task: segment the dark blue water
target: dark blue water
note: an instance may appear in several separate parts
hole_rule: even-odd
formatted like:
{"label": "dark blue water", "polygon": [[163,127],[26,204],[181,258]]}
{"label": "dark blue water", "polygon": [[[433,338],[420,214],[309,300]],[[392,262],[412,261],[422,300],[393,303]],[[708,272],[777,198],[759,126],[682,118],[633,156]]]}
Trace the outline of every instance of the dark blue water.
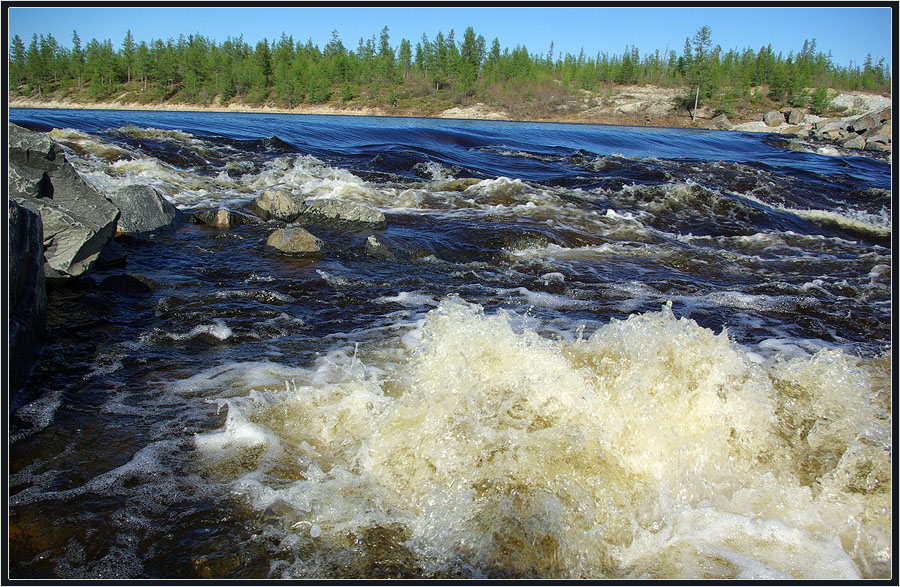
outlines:
{"label": "dark blue water", "polygon": [[[880,159],[820,154],[818,145],[761,134],[592,125],[299,115],[11,109],[9,121],[51,134],[80,173],[101,192],[136,183],[151,184],[186,213],[220,206],[249,213],[252,200],[268,189],[287,190],[297,198],[334,199],[383,211],[387,226],[307,225],[326,244],[318,257],[287,257],[265,249],[266,237],[285,223],[265,220],[222,231],[188,221],[170,232],[121,240],[128,262],[54,288],[50,294],[47,344],[27,386],[9,405],[11,574],[19,578],[513,577],[648,578],[883,577],[890,564],[890,458],[892,219],[891,166]],[[377,236],[392,254],[376,257],[365,246]],[[124,273],[144,286],[115,287]],[[790,548],[794,563],[778,558]]]}

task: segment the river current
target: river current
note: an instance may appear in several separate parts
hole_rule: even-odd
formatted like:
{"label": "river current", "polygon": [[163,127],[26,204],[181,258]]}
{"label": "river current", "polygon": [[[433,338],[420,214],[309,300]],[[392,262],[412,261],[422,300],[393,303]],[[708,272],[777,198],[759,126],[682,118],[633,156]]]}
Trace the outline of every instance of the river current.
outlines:
{"label": "river current", "polygon": [[[245,208],[255,196],[277,185],[309,198],[335,198],[376,208],[388,218],[384,228],[308,226],[326,245],[317,258],[284,257],[264,248],[267,235],[284,224],[271,220],[222,230],[189,222],[148,237],[120,239],[128,262],[49,293],[47,343],[25,389],[11,398],[8,413],[9,574],[15,578],[349,578],[889,579],[892,569],[892,200],[890,164],[772,135],[615,126],[328,116],[10,109],[10,121],[51,134],[80,173],[102,192],[133,183],[153,185],[186,214],[209,207]],[[374,233],[391,254],[367,255],[366,241]],[[123,274],[132,276],[131,287],[107,287]]]}

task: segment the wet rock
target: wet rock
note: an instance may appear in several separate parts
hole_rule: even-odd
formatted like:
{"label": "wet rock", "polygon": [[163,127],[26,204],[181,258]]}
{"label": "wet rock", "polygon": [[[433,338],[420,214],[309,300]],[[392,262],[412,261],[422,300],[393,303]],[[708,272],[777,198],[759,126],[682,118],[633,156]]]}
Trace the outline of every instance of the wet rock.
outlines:
{"label": "wet rock", "polygon": [[265,191],[254,199],[250,206],[250,210],[264,220],[269,220],[273,219],[288,222],[292,221],[298,217],[303,207],[303,200],[293,194],[288,188],[273,188]]}
{"label": "wet rock", "polygon": [[461,192],[471,186],[480,182],[481,180],[474,178],[458,178],[460,179],[440,180],[435,182],[432,187],[436,191],[448,191]]}
{"label": "wet rock", "polygon": [[274,231],[268,238],[266,242],[266,246],[285,254],[296,255],[314,255],[319,253],[324,243],[318,238],[313,235],[303,228],[295,226],[290,226]]}
{"label": "wet rock", "polygon": [[108,194],[107,198],[119,209],[121,214],[117,226],[117,235],[122,234],[137,235],[175,226],[181,219],[182,213],[172,204],[156,189],[147,185],[129,185],[118,189]]}
{"label": "wet rock", "polygon": [[192,216],[193,221],[198,224],[202,224],[216,228],[225,229],[233,228],[242,225],[256,222],[254,218],[242,213],[237,212],[224,208],[219,209],[203,210],[194,213]]}
{"label": "wet rock", "polygon": [[772,110],[765,114],[763,120],[767,126],[774,127],[779,126],[785,122],[785,117],[780,111]]}
{"label": "wet rock", "polygon": [[81,275],[92,268],[102,249],[113,236],[120,213],[118,209],[82,178],[65,159],[62,149],[42,133],[37,133],[8,123],[9,164],[8,185],[11,198],[24,207],[39,215],[43,226],[45,273],[46,277],[68,277]]}
{"label": "wet rock", "polygon": [[378,226],[384,226],[387,222],[383,213],[373,208],[363,205],[346,202],[333,198],[307,200],[304,204],[298,217],[308,222],[348,224],[360,224]]}
{"label": "wet rock", "polygon": [[99,288],[103,290],[111,291],[128,294],[137,294],[150,292],[155,288],[155,283],[150,279],[144,276],[137,274],[118,274],[106,277],[99,283]]}
{"label": "wet rock", "polygon": [[114,240],[111,241],[102,249],[95,265],[95,269],[104,269],[125,266],[127,259],[127,254],[125,248]]}
{"label": "wet rock", "polygon": [[707,129],[712,130],[730,130],[733,126],[725,114],[721,114],[712,120],[710,122],[706,127]]}
{"label": "wet rock", "polygon": [[377,235],[370,235],[367,239],[365,245],[366,254],[375,258],[386,260],[395,260],[396,257],[389,247]]}
{"label": "wet rock", "polygon": [[24,383],[43,342],[46,319],[47,293],[43,267],[43,230],[40,216],[9,199],[8,204],[8,240],[9,334],[10,384],[13,391],[18,390]]}

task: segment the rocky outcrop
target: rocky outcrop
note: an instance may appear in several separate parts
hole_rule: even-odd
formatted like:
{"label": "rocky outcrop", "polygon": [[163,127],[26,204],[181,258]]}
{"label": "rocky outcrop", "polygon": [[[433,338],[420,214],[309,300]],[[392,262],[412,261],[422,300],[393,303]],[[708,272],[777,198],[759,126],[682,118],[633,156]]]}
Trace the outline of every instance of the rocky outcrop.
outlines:
{"label": "rocky outcrop", "polygon": [[887,107],[877,111],[868,112],[850,117],[823,120],[814,124],[811,130],[812,136],[820,140],[840,143],[842,148],[860,150],[890,152],[892,147],[892,135],[891,108]]}
{"label": "rocky outcrop", "polygon": [[252,201],[250,210],[266,221],[272,219],[295,223],[312,224],[384,226],[387,222],[383,213],[371,207],[344,201],[337,198],[304,199],[301,195],[294,195],[289,188],[276,188],[267,190]]}
{"label": "rocky outcrop", "polygon": [[296,226],[289,226],[275,231],[267,238],[266,246],[279,252],[284,254],[301,256],[318,254],[321,250],[324,244],[322,240],[316,237],[303,228]]}
{"label": "rocky outcrop", "polygon": [[842,108],[852,107],[855,111],[852,116],[826,118],[817,116],[796,108],[788,109],[782,112],[774,111],[767,113],[762,121],[742,123],[732,126],[731,130],[748,132],[770,132],[793,135],[801,139],[810,139],[835,143],[848,150],[860,150],[891,153],[892,131],[890,99],[881,96],[861,95],[856,96],[842,94],[831,102],[831,106]]}
{"label": "rocky outcrop", "polygon": [[12,200],[8,200],[8,243],[9,337],[10,383],[12,391],[16,391],[24,384],[33,361],[37,355],[43,340],[46,320],[47,297],[43,265],[43,231],[40,215],[18,204]]}
{"label": "rocky outcrop", "polygon": [[148,185],[127,185],[107,194],[106,198],[119,209],[121,214],[117,226],[116,234],[138,235],[165,228],[173,227],[181,220],[182,216],[178,209],[172,204],[156,189]]}
{"label": "rocky outcrop", "polygon": [[84,180],[66,160],[62,149],[45,135],[8,123],[9,162],[8,186],[10,199],[40,216],[43,228],[45,271],[47,277],[68,277],[80,275],[91,269],[103,248],[113,236],[120,213],[118,209]]}

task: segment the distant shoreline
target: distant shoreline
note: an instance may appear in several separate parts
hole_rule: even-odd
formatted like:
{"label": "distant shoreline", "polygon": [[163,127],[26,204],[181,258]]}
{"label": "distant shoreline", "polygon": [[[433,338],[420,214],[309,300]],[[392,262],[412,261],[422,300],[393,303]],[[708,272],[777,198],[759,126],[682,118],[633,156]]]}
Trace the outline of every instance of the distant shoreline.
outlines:
{"label": "distant shoreline", "polygon": [[577,124],[594,124],[699,129],[703,126],[691,124],[690,116],[671,115],[649,120],[641,117],[624,114],[605,114],[588,117],[556,116],[545,118],[523,118],[511,117],[503,111],[481,104],[447,109],[436,114],[420,111],[387,110],[377,107],[351,108],[338,108],[327,105],[299,105],[291,109],[272,106],[257,106],[235,103],[226,106],[179,103],[143,104],[132,102],[121,103],[113,102],[79,102],[52,99],[46,100],[23,98],[15,98],[8,101],[8,108],[145,111],[170,112],[198,112],[319,115],[393,117],[398,118],[406,117],[432,119],[488,120],[518,122],[551,122]]}

